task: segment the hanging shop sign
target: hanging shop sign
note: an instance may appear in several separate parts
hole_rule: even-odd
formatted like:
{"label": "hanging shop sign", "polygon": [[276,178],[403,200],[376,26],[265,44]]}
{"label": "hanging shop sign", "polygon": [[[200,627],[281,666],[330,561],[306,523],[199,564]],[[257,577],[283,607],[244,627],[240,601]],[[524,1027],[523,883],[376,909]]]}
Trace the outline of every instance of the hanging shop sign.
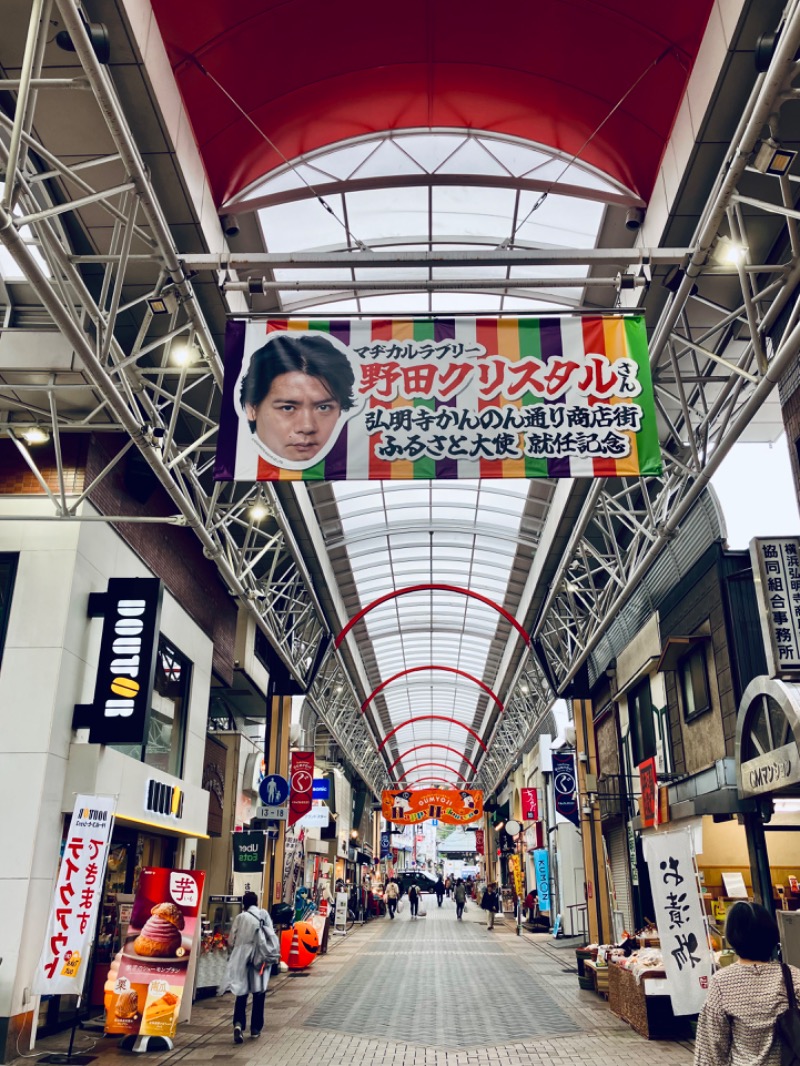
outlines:
{"label": "hanging shop sign", "polygon": [[549,854],[547,849],[543,848],[534,850],[533,857],[539,908],[541,912],[550,912],[550,887]]}
{"label": "hanging shop sign", "polygon": [[263,867],[265,848],[265,834],[261,831],[248,831],[233,834],[233,873],[260,873]]}
{"label": "hanging shop sign", "polygon": [[483,792],[479,790],[456,790],[432,788],[406,791],[388,790],[382,792],[382,814],[385,819],[396,824],[410,825],[434,818],[446,824],[466,824],[480,819],[483,814]]}
{"label": "hanging shop sign", "polygon": [[221,481],[505,478],[633,476],[662,473],[644,321],[641,317],[608,316],[595,318],[290,321],[230,321],[226,331],[224,390],[214,478]]}
{"label": "hanging shop sign", "polygon": [[391,848],[390,834],[387,832],[382,832],[380,835],[380,858],[382,859],[390,857],[392,849]]}
{"label": "hanging shop sign", "polygon": [[646,828],[659,825],[659,798],[656,763],[655,758],[651,757],[638,765],[640,778],[641,796],[641,816],[642,826]]}
{"label": "hanging shop sign", "polygon": [[642,842],[649,875],[655,912],[673,1012],[678,1016],[698,1013],[704,1004],[714,964],[713,954],[710,950],[699,886],[695,870],[695,859],[690,832],[661,832],[643,836]]}
{"label": "hanging shop sign", "polygon": [[524,788],[520,790],[521,794],[522,817],[524,821],[537,821],[539,817],[538,808],[538,793],[536,788]]}
{"label": "hanging shop sign", "polygon": [[574,759],[574,753],[554,752],[552,756],[555,803],[556,812],[573,823],[577,827],[579,823],[578,801]]}
{"label": "hanging shop sign", "polygon": [[312,809],[313,789],[314,752],[292,751],[291,756],[289,810],[288,824],[291,826]]}
{"label": "hanging shop sign", "polygon": [[769,538],[751,540],[750,549],[763,636],[770,677],[797,676],[800,672],[800,538]]}
{"label": "hanging shop sign", "polygon": [[195,947],[197,923],[205,876],[203,871],[145,867],[142,871],[125,942],[112,964],[109,976],[112,991],[106,997],[105,1033],[174,1037],[185,987],[191,954]]}
{"label": "hanging shop sign", "polygon": [[477,855],[485,855],[485,835],[484,830],[475,830],[475,850]]}
{"label": "hanging shop sign", "polygon": [[104,619],[89,737],[90,743],[107,744],[143,744],[150,711],[157,653],[162,595],[162,581],[152,578],[111,578],[104,599]]}
{"label": "hanging shop sign", "polygon": [[79,795],[76,799],[58,875],[44,943],[32,984],[32,993],[46,995],[68,994],[78,996],[82,994],[97,914],[101,903],[106,863],[116,801],[113,797]]}
{"label": "hanging shop sign", "polygon": [[327,828],[330,823],[330,809],[323,803],[313,806],[310,810],[298,820],[297,825],[302,828],[310,828],[314,827],[323,828]]}

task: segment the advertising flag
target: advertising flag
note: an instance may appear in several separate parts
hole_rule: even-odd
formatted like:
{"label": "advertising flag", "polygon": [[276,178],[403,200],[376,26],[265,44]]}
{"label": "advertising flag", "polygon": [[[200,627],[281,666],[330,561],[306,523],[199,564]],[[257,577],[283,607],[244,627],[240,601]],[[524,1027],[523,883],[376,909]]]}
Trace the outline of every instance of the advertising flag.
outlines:
{"label": "advertising flag", "polygon": [[644,321],[641,317],[606,316],[590,318],[267,321],[230,321],[226,331],[224,386],[214,477],[220,481],[614,477],[660,474],[662,469]]}
{"label": "advertising flag", "polygon": [[644,828],[657,826],[659,821],[659,794],[656,763],[653,756],[638,765],[640,777],[641,795],[641,812],[642,824]]}
{"label": "advertising flag", "polygon": [[233,873],[260,873],[263,867],[265,848],[265,833],[261,831],[244,831],[233,834]]}
{"label": "advertising flag", "polygon": [[203,871],[145,867],[142,871],[125,942],[112,963],[106,987],[106,1033],[173,1037],[176,1030],[191,953],[195,950],[199,911],[205,876]]}
{"label": "advertising flag", "polygon": [[538,895],[538,903],[540,911],[550,913],[550,885],[549,856],[548,849],[535,849],[533,856],[536,877],[536,884]]}
{"label": "advertising flag", "polygon": [[386,790],[382,792],[382,815],[388,821],[397,824],[410,825],[419,823],[429,819],[437,819],[446,824],[466,824],[477,820],[483,816],[483,792],[479,790],[436,789],[436,788],[412,790]]}
{"label": "advertising flag", "polygon": [[113,797],[78,795],[76,800],[60,866],[44,944],[32,983],[33,994],[49,995],[66,994],[80,996],[83,989],[98,910],[102,901],[106,864],[116,802]]}
{"label": "advertising flag", "polygon": [[537,821],[539,817],[538,810],[538,794],[536,788],[523,788],[521,791],[521,800],[523,816],[523,821]]}
{"label": "advertising flag", "polygon": [[311,810],[313,797],[314,752],[292,751],[291,756],[289,807],[288,825],[292,825]]}
{"label": "advertising flag", "polygon": [[690,831],[646,834],[642,838],[645,859],[647,863],[658,930],[673,1012],[678,1016],[698,1013],[704,1004],[714,966],[714,957],[709,945],[708,932],[695,869],[695,859]]}
{"label": "advertising flag", "polygon": [[575,773],[574,756],[571,752],[559,752],[552,755],[555,804],[557,813],[570,821],[577,827],[579,823],[579,817],[577,797],[577,786]]}

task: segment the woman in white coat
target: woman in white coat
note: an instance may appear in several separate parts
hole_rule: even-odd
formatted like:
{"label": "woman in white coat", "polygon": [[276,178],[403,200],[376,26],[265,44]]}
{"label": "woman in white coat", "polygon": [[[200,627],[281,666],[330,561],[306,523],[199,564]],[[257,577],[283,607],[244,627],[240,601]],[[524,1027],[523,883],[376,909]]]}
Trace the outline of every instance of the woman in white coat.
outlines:
{"label": "woman in white coat", "polygon": [[259,930],[259,925],[263,924],[268,944],[277,938],[268,912],[258,907],[258,897],[254,892],[249,891],[243,894],[242,910],[235,918],[228,938],[229,956],[224,980],[218,991],[218,996],[230,991],[236,996],[233,1020],[235,1043],[240,1044],[244,1041],[243,1033],[247,1026],[247,1003],[248,993],[253,995],[251,1015],[251,1037],[256,1040],[260,1035],[264,1022],[264,1003],[271,970],[269,965],[257,969],[249,959]]}

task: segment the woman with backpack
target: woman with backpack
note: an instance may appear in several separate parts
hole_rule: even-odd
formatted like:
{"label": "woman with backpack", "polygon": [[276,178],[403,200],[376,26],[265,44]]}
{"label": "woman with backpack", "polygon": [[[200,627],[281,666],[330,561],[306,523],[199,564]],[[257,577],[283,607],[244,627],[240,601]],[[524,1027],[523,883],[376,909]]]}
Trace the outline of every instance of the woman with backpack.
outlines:
{"label": "woman with backpack", "polygon": [[272,962],[280,958],[280,946],[268,911],[258,908],[258,897],[253,891],[244,892],[242,900],[242,910],[235,918],[228,938],[229,956],[224,980],[218,991],[219,996],[230,990],[236,997],[233,1019],[234,1033],[234,1043],[241,1044],[244,1040],[244,1031],[247,1026],[247,1000],[250,993],[253,997],[251,1016],[251,1037],[258,1040],[264,1023],[264,1003],[270,975]]}

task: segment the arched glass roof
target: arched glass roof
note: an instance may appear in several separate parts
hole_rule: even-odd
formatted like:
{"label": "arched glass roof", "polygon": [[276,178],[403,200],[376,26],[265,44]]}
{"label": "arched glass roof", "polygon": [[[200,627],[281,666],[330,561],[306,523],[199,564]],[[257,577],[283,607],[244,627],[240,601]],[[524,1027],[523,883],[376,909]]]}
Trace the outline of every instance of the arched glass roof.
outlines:
{"label": "arched glass roof", "polygon": [[[367,249],[396,252],[470,250],[495,247],[542,248],[595,247],[606,204],[632,205],[641,202],[627,190],[579,161],[512,138],[471,131],[388,132],[315,153],[277,169],[229,205],[231,210],[257,210],[266,249],[275,253],[353,251],[353,267],[320,271],[274,270],[274,281],[288,283],[276,292],[282,309],[391,314],[426,314],[450,311],[509,312],[575,308],[583,301],[586,267],[558,266],[525,269],[526,288],[518,288],[521,268],[481,267],[359,269],[357,251]],[[321,289],[303,288],[303,281],[320,283]],[[540,278],[554,282],[542,288],[533,287]],[[447,292],[431,291],[431,282],[446,287]],[[363,283],[353,294],[353,282]]]}

